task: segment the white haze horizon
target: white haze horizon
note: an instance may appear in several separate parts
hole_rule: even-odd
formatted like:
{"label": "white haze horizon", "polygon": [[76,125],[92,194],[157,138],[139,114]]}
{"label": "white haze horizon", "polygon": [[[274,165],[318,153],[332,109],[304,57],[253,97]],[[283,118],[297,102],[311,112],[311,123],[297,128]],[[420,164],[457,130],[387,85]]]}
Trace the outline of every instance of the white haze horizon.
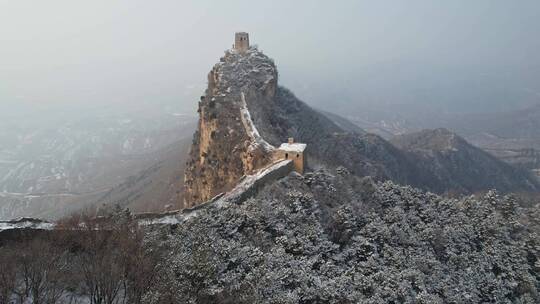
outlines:
{"label": "white haze horizon", "polygon": [[[536,1],[453,1],[439,2],[423,0],[405,1],[270,1],[103,1],[79,1],[59,0],[49,1],[0,1],[0,102],[8,111],[11,105],[37,105],[44,108],[68,105],[73,108],[136,103],[156,104],[177,104],[179,110],[194,114],[198,96],[202,95],[206,86],[206,74],[232,43],[235,31],[248,31],[253,43],[275,60],[280,72],[280,84],[289,88],[308,103],[321,108],[331,108],[336,102],[343,113],[350,106],[384,103],[416,103],[423,106],[441,103],[450,111],[454,105],[468,105],[470,100],[487,99],[479,103],[478,109],[483,109],[491,97],[508,91],[509,99],[493,101],[494,109],[505,109],[540,102],[540,82],[536,78],[540,69],[540,18],[540,3]],[[468,95],[443,98],[460,87]],[[508,78],[513,85],[505,88]]]}

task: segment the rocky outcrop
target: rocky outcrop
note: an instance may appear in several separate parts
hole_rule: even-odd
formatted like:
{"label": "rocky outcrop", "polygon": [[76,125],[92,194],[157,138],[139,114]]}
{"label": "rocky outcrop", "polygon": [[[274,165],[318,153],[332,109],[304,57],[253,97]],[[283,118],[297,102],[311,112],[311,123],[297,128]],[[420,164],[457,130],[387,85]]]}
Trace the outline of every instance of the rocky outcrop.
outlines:
{"label": "rocky outcrop", "polygon": [[262,138],[252,121],[248,100],[255,99],[259,102],[271,101],[274,97],[277,80],[277,71],[274,64],[260,52],[252,48],[242,54],[232,51],[227,51],[218,64],[216,64],[208,76],[208,87],[206,91],[206,95],[201,97],[198,110],[200,117],[198,129],[194,136],[190,157],[185,174],[185,183],[186,187],[185,202],[188,207],[208,200],[218,194],[232,189],[244,175],[251,174],[273,162],[273,147]]}

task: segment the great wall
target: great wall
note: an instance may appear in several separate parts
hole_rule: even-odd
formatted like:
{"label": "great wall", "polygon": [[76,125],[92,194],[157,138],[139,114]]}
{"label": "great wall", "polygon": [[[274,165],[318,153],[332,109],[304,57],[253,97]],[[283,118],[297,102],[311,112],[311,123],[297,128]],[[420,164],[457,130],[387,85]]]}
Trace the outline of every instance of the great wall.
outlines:
{"label": "great wall", "polygon": [[184,207],[190,208],[208,201],[221,193],[233,191],[245,176],[254,176],[281,160],[293,160],[293,170],[303,174],[306,161],[304,154],[306,145],[297,143],[291,138],[287,141],[282,134],[279,138],[269,137],[257,127],[268,125],[265,115],[269,115],[276,108],[277,70],[273,61],[256,48],[249,45],[249,34],[241,32],[235,34],[235,42],[232,49],[228,50],[208,74],[208,88],[198,104],[199,124],[194,137],[189,160],[186,167],[184,182],[185,186]]}
{"label": "great wall", "polygon": [[[248,175],[243,177],[237,186],[227,193],[222,193],[208,201],[191,208],[162,212],[157,212],[137,213],[133,215],[134,219],[138,221],[140,225],[172,225],[181,223],[190,218],[196,216],[198,211],[213,205],[219,208],[224,208],[236,203],[244,200],[256,194],[258,190],[266,185],[282,178],[294,171],[293,160],[278,160],[273,164],[266,168],[262,169],[253,175]],[[30,218],[22,218],[14,220],[0,222],[0,239],[2,234],[11,230],[52,230],[56,228],[56,224],[51,222]]]}
{"label": "great wall", "polygon": [[[201,98],[201,103],[207,98],[215,108],[216,95],[229,102],[228,106],[233,106],[238,112],[229,113],[236,117],[234,125],[237,129],[230,129],[231,125],[227,124],[228,120],[219,121],[214,118],[213,122],[206,122],[205,117],[205,108],[199,107],[200,119],[199,129],[195,136],[200,136],[199,145],[191,149],[200,151],[199,163],[203,163],[207,158],[207,151],[220,127],[226,126],[228,133],[245,133],[244,143],[247,147],[245,154],[250,157],[243,157],[244,169],[244,174],[226,191],[219,192],[208,199],[191,205],[184,209],[161,212],[149,212],[133,214],[134,218],[142,225],[177,224],[197,215],[198,211],[212,205],[222,208],[244,200],[256,194],[259,189],[294,172],[301,175],[305,170],[307,158],[305,154],[306,145],[301,143],[295,143],[293,138],[289,138],[287,142],[282,144],[277,148],[262,137],[254,123],[247,104],[245,91],[233,92],[229,83],[223,78],[223,74],[215,68],[209,73],[209,87],[207,97]],[[54,223],[32,218],[22,218],[16,220],[0,222],[0,232],[17,229],[34,230],[52,230],[57,227]],[[236,33],[234,46],[227,54],[237,56],[239,60],[249,56],[258,56],[257,50],[250,53],[249,38],[248,33]],[[225,92],[216,89],[218,82],[228,84]],[[263,88],[267,88],[272,79],[265,79]],[[234,153],[237,148],[225,153]],[[229,165],[225,163],[217,165]],[[211,125],[209,129],[204,128]]]}

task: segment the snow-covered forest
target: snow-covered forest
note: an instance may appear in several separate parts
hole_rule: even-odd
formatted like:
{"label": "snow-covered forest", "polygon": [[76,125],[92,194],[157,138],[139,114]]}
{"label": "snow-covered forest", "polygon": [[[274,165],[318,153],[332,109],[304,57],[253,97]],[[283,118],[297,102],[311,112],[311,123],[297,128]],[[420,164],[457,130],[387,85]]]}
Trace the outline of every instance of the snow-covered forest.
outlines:
{"label": "snow-covered forest", "polygon": [[[0,302],[28,303],[31,298],[36,303],[330,303],[539,303],[540,208],[514,196],[501,196],[494,191],[460,199],[449,199],[389,182],[377,183],[368,178],[357,178],[341,168],[335,172],[319,171],[301,176],[294,173],[266,187],[255,196],[232,206],[209,205],[181,224],[139,228],[128,211],[118,209],[96,223],[83,216],[74,216],[60,223],[65,231],[15,242],[4,242],[0,251]],[[68,227],[81,227],[86,230],[73,235]],[[108,229],[95,230],[97,224]]]}

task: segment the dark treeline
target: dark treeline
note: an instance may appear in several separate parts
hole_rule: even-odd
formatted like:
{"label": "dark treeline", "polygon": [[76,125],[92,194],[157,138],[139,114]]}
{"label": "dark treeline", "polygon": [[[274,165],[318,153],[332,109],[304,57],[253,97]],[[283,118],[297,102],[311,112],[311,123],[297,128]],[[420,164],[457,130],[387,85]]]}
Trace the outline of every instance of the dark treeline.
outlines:
{"label": "dark treeline", "polygon": [[118,209],[113,213],[98,220],[85,214],[74,215],[59,222],[58,229],[53,231],[28,231],[12,236],[0,246],[0,303],[30,303],[41,304],[68,303],[72,304],[81,303],[103,304],[124,303],[141,303],[144,292],[148,289],[154,278],[156,266],[161,256],[161,251],[144,239],[145,232],[133,219],[129,212]]}

